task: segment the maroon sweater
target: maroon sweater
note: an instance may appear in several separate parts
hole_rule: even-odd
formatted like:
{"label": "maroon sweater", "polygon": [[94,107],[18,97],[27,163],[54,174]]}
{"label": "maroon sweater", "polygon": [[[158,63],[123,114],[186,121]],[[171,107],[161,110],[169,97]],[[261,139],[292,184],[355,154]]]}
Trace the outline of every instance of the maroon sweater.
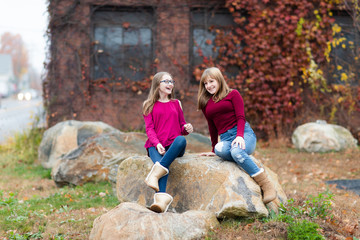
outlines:
{"label": "maroon sweater", "polygon": [[212,150],[214,153],[214,148],[218,141],[218,135],[219,135],[236,126],[237,126],[237,136],[244,136],[245,119],[244,110],[244,105],[243,100],[240,94],[237,90],[232,90],[226,97],[219,101],[220,102],[215,103],[212,98],[209,99],[205,107],[202,109],[203,113],[207,120],[212,144]]}

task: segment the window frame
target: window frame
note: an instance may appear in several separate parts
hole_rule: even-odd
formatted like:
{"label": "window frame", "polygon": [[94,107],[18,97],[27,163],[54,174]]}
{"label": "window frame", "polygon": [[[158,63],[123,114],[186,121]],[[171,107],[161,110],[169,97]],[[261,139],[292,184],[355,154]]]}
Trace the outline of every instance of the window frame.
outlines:
{"label": "window frame", "polygon": [[[91,56],[90,54],[91,62],[91,68],[90,70],[92,79],[96,81],[104,78],[111,82],[119,82],[125,80],[130,80],[136,82],[143,80],[150,75],[153,70],[153,63],[156,51],[155,47],[156,45],[156,12],[154,8],[149,6],[132,7],[126,6],[92,6],[91,27]],[[104,27],[107,26],[115,28],[118,27],[124,29],[124,25],[127,19],[136,18],[136,16],[131,16],[131,13],[145,13],[149,15],[145,17],[151,18],[151,20],[147,21],[145,25],[142,25],[141,22],[130,22],[129,29],[135,29],[139,38],[140,34],[139,29],[150,29],[151,33],[149,48],[150,53],[147,57],[139,58],[142,71],[138,71],[144,75],[137,78],[122,74],[125,72],[125,65],[129,63],[123,59],[127,59],[126,51],[130,50],[126,46],[124,34],[125,32],[123,29],[121,43],[114,48],[119,48],[118,55],[120,57],[113,57],[117,60],[121,59],[120,66],[112,66],[113,64],[104,66],[104,70],[103,73],[98,73],[96,67],[100,65],[96,60],[97,54],[101,54],[105,52],[101,52],[99,42],[96,38],[95,34],[98,26]],[[147,44],[142,45],[133,45],[141,48]],[[110,17],[111,13],[115,17],[115,21]],[[114,71],[114,67],[117,67],[119,70]],[[113,73],[111,74],[110,66]],[[105,15],[108,11],[109,15]],[[110,58],[110,62],[114,60]]]}

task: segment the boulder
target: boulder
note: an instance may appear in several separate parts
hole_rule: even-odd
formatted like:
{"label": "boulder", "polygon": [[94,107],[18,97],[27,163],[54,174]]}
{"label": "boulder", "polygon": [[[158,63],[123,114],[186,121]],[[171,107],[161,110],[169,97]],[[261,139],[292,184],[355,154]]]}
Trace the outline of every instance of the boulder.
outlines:
{"label": "boulder", "polygon": [[304,124],[297,127],[294,132],[292,136],[292,142],[297,149],[309,152],[316,152],[339,151],[348,148],[352,148],[357,146],[357,141],[352,135],[349,130],[341,126],[332,124],[328,124],[324,121],[317,120],[317,122],[313,122]]}
{"label": "boulder", "polygon": [[[184,156],[175,160],[170,167],[170,172],[168,180],[167,191],[174,199],[168,211],[181,213],[191,210],[203,210],[213,212],[218,218],[233,217],[267,216],[269,212],[262,200],[261,190],[257,183],[246,173],[242,170],[233,162],[225,161],[218,157],[203,157],[196,154],[185,154]],[[117,197],[120,202],[135,202],[141,205],[149,207],[153,202],[154,191],[145,184],[144,180],[151,168],[153,164],[149,157],[145,156],[134,156],[126,159],[120,164],[117,175],[116,188]],[[278,194],[278,198],[267,206],[276,212],[279,202],[286,203],[287,198],[278,181],[277,175],[268,168],[264,166],[257,160],[253,158],[258,165],[264,167],[268,175],[270,180],[274,185]]]}
{"label": "boulder", "polygon": [[[103,122],[97,122],[69,120],[67,121],[61,122],[46,130],[43,136],[38,152],[38,160],[44,168],[53,168],[58,159],[73,150],[77,149],[82,144],[90,138],[103,133],[109,133],[113,132],[121,134],[122,132]],[[205,152],[211,150],[211,142],[209,138],[197,133],[193,133],[186,136],[187,142],[187,152]],[[145,133],[135,133],[138,139],[134,139],[139,147],[138,151],[143,153],[145,151],[144,147],[147,137]]]}
{"label": "boulder", "polygon": [[198,133],[192,133],[190,134],[185,136],[187,143],[186,152],[193,153],[207,152],[211,151],[212,147],[210,138]]}
{"label": "boulder", "polygon": [[157,240],[178,239],[184,240],[191,239],[200,239],[205,236],[208,231],[219,224],[214,214],[203,211],[188,211],[181,214],[168,212],[161,214],[156,213],[136,203],[122,203],[105,214],[95,219],[89,238],[91,240],[98,240],[139,239],[159,239]]}
{"label": "boulder", "polygon": [[123,133],[119,131],[112,131],[114,132],[100,134],[93,137],[89,138],[77,148],[58,159],[52,170],[52,177],[58,187],[66,185],[81,185],[87,182],[110,181],[115,182],[118,166],[125,159],[134,155],[145,155],[146,151],[143,144],[146,139],[146,135],[134,132],[127,133]]}
{"label": "boulder", "polygon": [[84,122],[73,120],[61,122],[46,130],[44,134],[38,150],[38,160],[44,168],[52,168],[57,160],[63,155],[70,151],[75,149],[79,146],[90,137],[94,136],[101,133],[106,133],[114,131],[120,131],[102,122],[89,122],[91,121]]}
{"label": "boulder", "polygon": [[[132,132],[124,133],[108,125],[101,122],[81,122],[72,120],[59,123],[45,131],[42,141],[39,148],[39,160],[45,168],[52,168],[52,176],[57,186],[62,186],[70,184],[79,185],[90,181],[94,182],[108,180],[115,184],[116,180],[118,165],[125,159],[130,156],[137,155],[148,155],[144,146],[147,139],[146,133]],[[204,152],[211,150],[211,144],[210,139],[196,132],[186,136],[187,142],[187,152]]]}

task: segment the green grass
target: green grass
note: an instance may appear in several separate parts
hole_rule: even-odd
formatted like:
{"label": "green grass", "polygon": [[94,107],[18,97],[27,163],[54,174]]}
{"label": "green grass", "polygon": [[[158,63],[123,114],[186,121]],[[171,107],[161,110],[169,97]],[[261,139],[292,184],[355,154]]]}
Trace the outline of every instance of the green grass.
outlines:
{"label": "green grass", "polygon": [[[68,212],[72,210],[84,209],[100,207],[105,207],[112,208],[118,204],[117,198],[112,194],[108,194],[112,192],[110,183],[105,182],[101,183],[88,183],[82,186],[78,186],[74,188],[69,187],[65,187],[59,190],[58,192],[47,197],[42,197],[35,196],[28,200],[22,200],[17,198],[17,194],[12,192],[5,193],[0,190],[0,225],[4,231],[16,229],[20,232],[24,233],[30,231],[35,223],[44,220],[45,216],[50,215],[53,213],[59,213]],[[10,197],[3,197],[6,195]]]}
{"label": "green grass", "polygon": [[[118,200],[114,194],[111,184],[107,182],[100,183],[87,183],[82,186],[70,187],[65,187],[57,189],[55,193],[50,193],[46,196],[32,195],[29,199],[18,197],[17,189],[5,191],[0,189],[0,236],[5,236],[9,239],[41,239],[46,237],[44,235],[48,227],[55,229],[65,226],[69,229],[74,228],[74,233],[79,228],[88,233],[91,229],[92,223],[96,215],[87,216],[81,220],[74,217],[70,217],[56,223],[49,223],[47,218],[63,214],[70,214],[75,211],[80,210],[85,211],[90,208],[112,208],[119,204]],[[44,179],[51,179],[51,170],[45,169],[40,165],[35,163],[38,155],[37,151],[44,131],[44,129],[32,129],[30,131],[15,135],[14,139],[0,146],[0,181],[6,185],[7,181],[7,177],[15,177],[35,182]],[[63,231],[48,237],[52,239],[69,239],[67,230],[58,230]]]}

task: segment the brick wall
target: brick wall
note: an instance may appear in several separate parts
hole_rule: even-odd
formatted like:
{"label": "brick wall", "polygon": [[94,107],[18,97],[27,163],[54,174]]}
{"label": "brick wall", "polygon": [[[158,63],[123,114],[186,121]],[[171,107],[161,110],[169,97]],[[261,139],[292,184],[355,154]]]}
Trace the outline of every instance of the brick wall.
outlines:
{"label": "brick wall", "polygon": [[177,0],[141,1],[124,1],[117,0],[101,1],[89,0],[85,1],[67,0],[50,1],[49,9],[50,15],[50,23],[49,27],[51,40],[47,79],[44,85],[48,116],[48,127],[60,121],[72,119],[81,120],[102,121],[122,130],[140,130],[145,128],[141,112],[143,102],[147,96],[147,92],[135,92],[123,87],[112,87],[109,91],[97,88],[92,88],[89,82],[91,78],[91,12],[94,6],[147,6],[154,7],[156,20],[156,32],[155,47],[156,57],[159,61],[157,71],[166,71],[171,73],[176,81],[176,90],[191,93],[181,99],[186,120],[194,125],[195,131],[206,133],[207,129],[206,121],[201,112],[196,110],[196,96],[198,86],[190,83],[191,76],[190,59],[190,8],[195,7],[208,6],[212,4],[218,5],[223,1],[181,1]]}

